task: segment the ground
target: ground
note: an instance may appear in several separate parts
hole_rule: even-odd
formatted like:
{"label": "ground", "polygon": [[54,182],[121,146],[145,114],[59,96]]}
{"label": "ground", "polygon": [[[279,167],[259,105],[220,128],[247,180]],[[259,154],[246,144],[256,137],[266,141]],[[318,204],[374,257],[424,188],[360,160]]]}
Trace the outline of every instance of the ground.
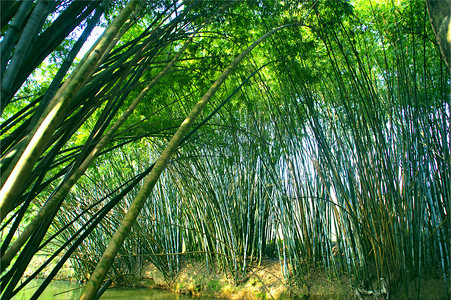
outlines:
{"label": "ground", "polygon": [[242,280],[239,284],[235,284],[233,279],[225,274],[208,267],[204,264],[198,263],[189,263],[184,266],[171,284],[167,284],[157,269],[150,264],[146,266],[143,273],[143,277],[149,278],[153,279],[157,287],[168,288],[178,293],[189,294],[199,296],[212,296],[220,298],[235,299],[338,299],[353,299],[353,290],[349,278],[334,279],[319,271],[313,272],[306,277],[305,283],[300,286],[291,285],[284,277],[281,271],[280,262],[273,260],[265,260],[259,265],[253,266],[247,277]]}
{"label": "ground", "polygon": [[[169,283],[165,280],[162,273],[151,263],[146,263],[139,276],[127,275],[122,278],[121,284],[129,286],[165,289],[178,293],[200,296],[214,297],[226,299],[340,299],[416,299],[445,300],[450,299],[450,290],[447,291],[441,274],[432,274],[426,279],[421,279],[418,286],[418,280],[410,282],[406,297],[406,290],[402,287],[391,290],[389,295],[385,295],[380,291],[359,289],[352,285],[350,278],[346,276],[335,276],[317,268],[311,268],[301,280],[305,283],[298,285],[290,284],[289,280],[285,279],[282,273],[282,269],[278,260],[265,259],[259,264],[254,264],[245,277],[236,282],[233,276],[220,271],[214,266],[196,262],[189,262],[184,264],[175,278]],[[57,279],[73,279],[74,273],[69,262],[58,274]],[[46,257],[37,256],[25,274],[29,276],[44,262]],[[49,266],[41,272],[40,277],[46,277],[53,266]]]}
{"label": "ground", "polygon": [[152,282],[153,287],[169,289],[177,293],[231,299],[409,299],[448,300],[451,292],[446,290],[443,278],[437,274],[421,280],[419,289],[417,281],[410,281],[407,298],[404,288],[396,288],[388,293],[376,288],[377,284],[373,283],[373,289],[365,290],[361,288],[359,289],[352,284],[350,278],[346,276],[335,276],[317,268],[312,268],[303,279],[304,283],[300,285],[293,285],[283,278],[279,261],[266,259],[259,265],[254,265],[246,278],[236,285],[232,278],[221,272],[215,271],[217,268],[208,267],[201,263],[188,263],[182,267],[174,281],[169,284],[165,282],[162,274],[150,263],[145,266],[141,277]]}

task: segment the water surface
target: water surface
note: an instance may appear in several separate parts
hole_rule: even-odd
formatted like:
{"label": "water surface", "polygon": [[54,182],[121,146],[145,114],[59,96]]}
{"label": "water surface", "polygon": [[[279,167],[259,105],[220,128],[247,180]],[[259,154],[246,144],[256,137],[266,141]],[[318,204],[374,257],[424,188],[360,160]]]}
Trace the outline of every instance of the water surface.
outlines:
{"label": "water surface", "polygon": [[[174,299],[187,300],[187,299],[194,300],[211,300],[216,298],[198,297],[193,297],[185,295],[176,294],[169,291],[143,288],[116,288],[112,287],[105,292],[100,299],[103,300],[122,299],[145,300],[170,300]],[[51,282],[44,292],[39,298],[39,300],[70,300],[74,299],[78,300],[83,291],[83,285],[75,282],[55,280]],[[22,290],[14,297],[11,299],[16,300],[29,300],[35,291],[36,291],[43,279],[34,279]]]}

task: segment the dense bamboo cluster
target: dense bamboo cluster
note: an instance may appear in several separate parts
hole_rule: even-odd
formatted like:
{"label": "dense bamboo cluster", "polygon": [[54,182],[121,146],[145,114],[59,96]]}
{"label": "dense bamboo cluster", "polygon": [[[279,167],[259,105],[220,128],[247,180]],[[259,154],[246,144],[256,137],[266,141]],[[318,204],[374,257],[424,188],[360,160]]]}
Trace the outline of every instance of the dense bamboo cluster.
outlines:
{"label": "dense bamboo cluster", "polygon": [[[280,4],[264,1],[135,1],[42,1],[2,2],[1,119],[1,299],[12,298],[51,261],[57,264],[33,297],[37,298],[67,260],[72,263],[80,280],[90,280],[83,298],[93,299],[106,277],[119,282],[123,274],[139,274],[146,262],[151,262],[171,281],[185,261],[196,260],[229,274],[237,284],[246,280],[250,266],[268,258],[279,260],[287,284],[304,284],[305,273],[318,268],[330,271],[330,276],[348,275],[358,288],[380,280],[407,289],[412,279],[420,290],[421,279],[439,273],[447,291],[450,283],[450,86],[450,68],[440,38],[436,39],[434,23],[428,20],[433,9],[421,1],[390,2],[298,1]],[[81,59],[76,56],[99,20],[107,28]],[[36,254],[42,252],[50,253],[48,261],[28,279],[21,278]],[[77,37],[68,35],[76,28],[80,31]],[[36,78],[45,69],[46,80]],[[57,48],[65,40],[68,46]],[[47,60],[51,53],[54,65]]]}

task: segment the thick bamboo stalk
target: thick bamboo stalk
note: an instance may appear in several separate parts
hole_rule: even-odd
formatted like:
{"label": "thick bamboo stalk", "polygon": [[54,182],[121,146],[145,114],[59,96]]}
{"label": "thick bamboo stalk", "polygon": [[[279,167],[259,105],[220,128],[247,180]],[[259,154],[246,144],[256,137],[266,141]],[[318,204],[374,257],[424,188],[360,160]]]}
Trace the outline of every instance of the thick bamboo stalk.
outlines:
{"label": "thick bamboo stalk", "polygon": [[39,227],[42,222],[58,205],[65,197],[72,187],[84,173],[95,159],[101,152],[105,145],[109,143],[117,130],[127,119],[132,113],[137,106],[148,93],[172,67],[191,42],[192,38],[190,38],[183,46],[167,66],[157,74],[149,84],[145,87],[119,119],[115,123],[102,138],[99,142],[77,169],[53,197],[43,206],[39,212],[27,226],[20,235],[2,257],[0,263],[1,269],[2,271],[9,265],[11,261],[35,230]]}
{"label": "thick bamboo stalk", "polygon": [[9,64],[5,71],[1,80],[1,92],[2,104],[0,109],[0,113],[2,113],[4,108],[8,103],[11,96],[11,88],[18,73],[20,67],[36,34],[40,24],[48,11],[49,2],[45,1],[39,1],[33,11],[28,22],[25,27],[17,44],[14,50],[14,53]]}
{"label": "thick bamboo stalk", "polygon": [[63,79],[76,56],[83,45],[97,22],[103,13],[106,3],[105,1],[100,5],[101,9],[97,10],[93,18],[89,22],[79,39],[74,45],[55,76],[45,95],[41,101],[40,101],[38,110],[33,115],[31,123],[28,127],[31,131],[19,142],[17,144],[13,149],[9,150],[9,153],[0,159],[0,167],[2,171],[0,175],[0,186],[4,183],[9,176],[13,168],[19,159],[25,148],[38,128],[35,124],[40,124],[46,115],[46,111],[50,105],[49,102],[53,97],[57,91]]}
{"label": "thick bamboo stalk", "polygon": [[4,39],[1,43],[1,54],[2,52],[1,59],[0,72],[2,79],[6,69],[7,63],[11,56],[11,52],[14,46],[14,41],[16,40],[21,28],[24,21],[33,2],[31,1],[23,1],[19,8],[6,33]]}
{"label": "thick bamboo stalk", "polygon": [[142,187],[130,206],[127,212],[109,243],[101,258],[92,274],[84,292],[80,299],[93,299],[101,285],[115,257],[140,212],[143,207],[145,202],[166,166],[185,135],[192,126],[194,122],[216,92],[244,57],[248,54],[260,43],[277,31],[291,25],[284,25],[268,32],[253,43],[234,59],[234,60],[225,70],[213,84],[192,110],[173,136],[155,164],[152,170],[145,180]]}
{"label": "thick bamboo stalk", "polygon": [[15,201],[25,180],[27,179],[39,157],[49,141],[56,127],[64,117],[64,113],[80,88],[84,85],[86,81],[96,69],[106,50],[110,48],[119,30],[130,16],[134,10],[138,1],[131,1],[117,17],[101,37],[97,46],[89,55],[78,71],[67,84],[64,84],[53,99],[58,99],[57,103],[52,108],[45,119],[42,122],[19,160],[1,189],[0,194],[0,220],[3,220],[6,215],[12,210]]}

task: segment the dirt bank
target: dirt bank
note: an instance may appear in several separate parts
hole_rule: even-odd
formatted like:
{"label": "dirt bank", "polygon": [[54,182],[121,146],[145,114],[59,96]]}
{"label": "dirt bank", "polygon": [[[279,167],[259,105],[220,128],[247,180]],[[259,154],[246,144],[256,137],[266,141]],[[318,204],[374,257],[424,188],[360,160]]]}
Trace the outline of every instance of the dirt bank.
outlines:
{"label": "dirt bank", "polygon": [[142,275],[144,280],[151,280],[155,287],[169,289],[178,293],[188,294],[198,296],[205,296],[232,299],[313,299],[317,298],[332,299],[353,299],[353,289],[348,278],[335,279],[329,278],[324,272],[312,272],[305,277],[305,283],[300,286],[291,285],[283,276],[280,265],[278,261],[267,260],[258,265],[253,266],[245,278],[238,282],[231,276],[217,271],[213,268],[201,263],[188,263],[182,268],[172,283],[166,283],[161,273],[151,263],[144,268]]}
{"label": "dirt bank", "polygon": [[254,265],[244,278],[239,282],[235,282],[232,276],[217,271],[217,269],[200,263],[188,263],[182,267],[175,279],[170,283],[165,282],[163,275],[151,264],[146,265],[142,273],[142,281],[155,288],[169,289],[177,293],[231,299],[380,299],[414,299],[448,300],[450,292],[446,290],[442,276],[435,276],[431,274],[430,278],[410,282],[407,290],[402,286],[390,289],[389,285],[384,286],[376,282],[366,289],[353,286],[349,277],[345,276],[332,276],[324,271],[313,268],[304,276],[302,285],[294,285],[284,278],[281,267],[279,262],[274,260],[265,260],[259,265]]}
{"label": "dirt bank", "polygon": [[[410,298],[415,299],[448,300],[450,292],[446,290],[444,282],[440,272],[430,273],[427,278],[410,282],[408,290],[402,286],[394,288],[387,287],[387,292],[382,291],[375,283],[372,288],[363,289],[352,285],[350,277],[344,276],[333,276],[319,269],[311,268],[302,279],[303,283],[297,285],[290,283],[289,279],[284,278],[279,261],[266,259],[260,265],[255,264],[251,267],[249,272],[238,280],[233,276],[220,271],[213,265],[208,266],[204,263],[189,262],[184,264],[172,282],[167,282],[161,272],[151,263],[147,263],[143,268],[140,275],[125,275],[120,278],[115,277],[116,283],[131,287],[140,287],[165,289],[178,293],[199,296],[214,297],[226,299],[405,299]],[[55,279],[74,280],[74,272],[68,261]],[[48,258],[44,256],[37,256],[25,274],[30,275]],[[54,265],[50,265],[41,272],[39,277],[46,277]]]}

